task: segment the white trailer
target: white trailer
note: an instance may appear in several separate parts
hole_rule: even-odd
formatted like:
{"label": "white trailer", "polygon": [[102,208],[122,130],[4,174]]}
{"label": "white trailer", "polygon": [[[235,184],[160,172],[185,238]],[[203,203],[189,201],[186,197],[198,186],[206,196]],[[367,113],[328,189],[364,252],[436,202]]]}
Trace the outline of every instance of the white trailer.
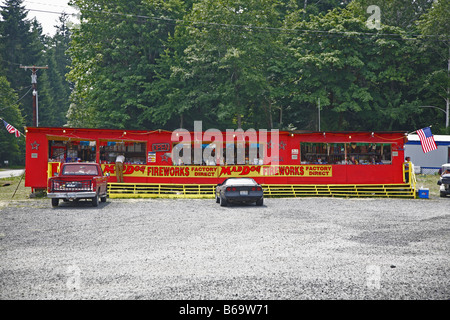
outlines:
{"label": "white trailer", "polygon": [[450,135],[434,135],[434,139],[437,145],[438,149],[425,153],[423,152],[418,135],[414,134],[410,134],[408,137],[408,141],[405,145],[405,157],[410,157],[411,161],[414,165],[415,172],[425,174],[433,174],[438,172],[442,165],[446,163],[450,163]]}

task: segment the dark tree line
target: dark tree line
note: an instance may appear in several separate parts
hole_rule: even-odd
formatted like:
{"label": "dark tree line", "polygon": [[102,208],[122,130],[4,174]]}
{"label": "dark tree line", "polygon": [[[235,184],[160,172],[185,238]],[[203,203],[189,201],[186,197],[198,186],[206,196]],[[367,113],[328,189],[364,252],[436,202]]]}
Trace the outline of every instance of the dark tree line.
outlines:
{"label": "dark tree line", "polygon": [[[445,133],[445,115],[438,110],[421,108],[430,105],[445,109],[448,92],[449,31],[446,17],[449,10],[448,2],[388,0],[367,1],[213,0],[185,1],[176,0],[128,1],[72,0],[81,9],[82,21],[80,28],[74,31],[70,52],[73,61],[68,78],[75,84],[68,122],[74,126],[100,126],[124,128],[156,128],[173,129],[181,126],[189,128],[195,120],[202,120],[206,126],[224,129],[230,127],[257,127],[287,129],[292,128],[318,130],[318,104],[321,109],[321,130],[399,130],[412,131],[418,127],[432,124],[436,133]],[[378,6],[380,13],[380,28],[373,29],[368,26],[370,4]]]}

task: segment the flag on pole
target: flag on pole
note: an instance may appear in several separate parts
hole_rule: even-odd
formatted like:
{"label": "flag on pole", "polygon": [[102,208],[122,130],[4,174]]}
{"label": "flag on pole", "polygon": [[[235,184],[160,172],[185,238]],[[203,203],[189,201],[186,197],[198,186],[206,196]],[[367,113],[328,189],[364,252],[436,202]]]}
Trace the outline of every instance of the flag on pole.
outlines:
{"label": "flag on pole", "polygon": [[430,127],[426,127],[417,131],[421,144],[424,153],[437,149],[437,146],[434,139],[433,135],[432,135]]}
{"label": "flag on pole", "polygon": [[2,119],[3,122],[8,132],[12,134],[14,133],[15,135],[15,137],[20,137],[20,131],[16,129],[16,128],[9,124],[4,120]]}

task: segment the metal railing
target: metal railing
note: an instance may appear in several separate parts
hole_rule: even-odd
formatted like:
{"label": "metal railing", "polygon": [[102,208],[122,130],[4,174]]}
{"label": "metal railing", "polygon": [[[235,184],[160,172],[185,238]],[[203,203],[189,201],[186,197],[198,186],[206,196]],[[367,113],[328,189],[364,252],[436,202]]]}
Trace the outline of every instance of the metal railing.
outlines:
{"label": "metal railing", "polygon": [[[399,184],[373,185],[374,184],[358,185],[262,185],[264,190],[264,196],[269,198],[284,197],[306,197],[310,196],[341,197],[359,197],[416,198],[415,187],[407,183]],[[193,184],[155,184],[133,183],[108,183],[108,194],[110,198],[215,198],[215,184],[207,184],[203,185]]]}
{"label": "metal railing", "polygon": [[403,178],[405,183],[409,185],[411,189],[414,193],[414,198],[416,198],[416,187],[417,181],[414,169],[413,170],[413,166],[411,162],[406,162],[408,163],[403,163]]}
{"label": "metal railing", "polygon": [[214,198],[215,189],[216,185],[214,184],[160,184],[138,183],[108,183],[108,194],[110,198]]}

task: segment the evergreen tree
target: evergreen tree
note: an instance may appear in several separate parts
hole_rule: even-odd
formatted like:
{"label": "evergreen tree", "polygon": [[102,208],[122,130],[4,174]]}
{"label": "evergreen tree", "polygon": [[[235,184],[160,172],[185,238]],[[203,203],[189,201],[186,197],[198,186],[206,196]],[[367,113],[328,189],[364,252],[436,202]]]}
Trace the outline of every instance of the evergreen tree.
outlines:
{"label": "evergreen tree", "polygon": [[[2,18],[0,22],[2,33],[0,40],[0,45],[3,49],[1,53],[3,59],[1,68],[9,81],[12,87],[20,96],[28,91],[31,86],[31,75],[30,70],[23,70],[19,65],[28,66],[36,65],[42,60],[43,48],[40,25],[35,21],[26,20],[27,13],[23,5],[23,0],[6,0],[4,5],[0,13]],[[28,96],[20,101],[19,106],[22,111],[27,125],[32,125],[32,97],[30,93]]]}
{"label": "evergreen tree", "polygon": [[296,0],[292,1],[295,3],[297,8],[302,10],[299,12],[302,13],[303,20],[309,20],[309,17],[313,16],[317,16],[319,14],[325,14],[330,11],[336,8],[344,8],[347,4],[351,2],[351,0],[343,0],[339,1],[335,0],[299,0],[295,1]]}
{"label": "evergreen tree", "polygon": [[427,70],[424,73],[423,81],[418,85],[419,91],[425,98],[423,106],[431,106],[434,108],[423,109],[423,113],[432,118],[425,118],[427,122],[421,122],[424,126],[432,124],[436,131],[445,134],[450,134],[450,126],[445,127],[450,119],[444,117],[450,117],[450,25],[448,21],[450,14],[450,2],[441,0],[435,2],[430,10],[425,14],[421,18],[418,22],[418,27],[423,36],[421,51],[429,57],[430,63]]}
{"label": "evergreen tree", "polygon": [[275,1],[251,1],[229,0],[217,1],[203,0],[197,2],[192,11],[185,16],[186,24],[180,24],[174,35],[167,44],[167,49],[160,66],[166,66],[160,74],[160,86],[156,86],[160,99],[158,101],[163,108],[154,110],[156,118],[164,122],[174,116],[195,120],[201,118],[215,128],[262,126],[270,128],[274,126],[273,115],[275,110],[282,107],[278,104],[281,93],[277,90],[280,72],[280,68],[284,67],[282,62],[286,55],[277,39],[280,35],[277,31],[273,32],[269,29],[283,26],[279,9]]}
{"label": "evergreen tree", "polygon": [[[18,97],[17,95],[11,87],[5,76],[0,76],[0,117],[20,131],[24,133],[23,127],[24,123],[22,116],[17,103]],[[0,166],[3,166],[6,159],[9,163],[9,165],[25,165],[25,158],[24,153],[25,148],[24,137],[15,137],[15,135],[8,132],[5,127],[3,121],[0,121]]]}
{"label": "evergreen tree", "polygon": [[304,34],[288,44],[295,51],[298,84],[300,89],[293,99],[299,104],[298,114],[304,115],[304,120],[298,119],[297,126],[317,130],[318,126],[318,106],[320,100],[322,129],[329,130],[408,130],[417,115],[417,110],[420,103],[420,97],[417,93],[418,77],[428,61],[426,57],[422,57],[418,49],[420,44],[414,39],[410,38],[402,28],[383,24],[382,30],[368,29],[366,24],[368,14],[351,6],[344,9],[336,9],[326,14],[312,17],[310,21],[300,21],[292,26]]}
{"label": "evergreen tree", "polygon": [[41,110],[42,116],[40,123],[44,126],[54,126],[58,127],[66,125],[67,120],[66,115],[69,108],[69,100],[71,89],[70,84],[65,78],[68,68],[70,64],[70,60],[66,52],[69,47],[70,39],[70,32],[67,26],[68,19],[67,15],[63,14],[59,17],[59,25],[56,26],[56,32],[54,36],[45,38],[45,45],[46,49],[42,64],[48,65],[48,70],[41,76],[39,82],[44,84],[39,91],[41,96],[45,99],[45,108]]}
{"label": "evergreen tree", "polygon": [[24,0],[7,0],[1,10],[2,20],[0,24],[1,35],[0,40],[0,48],[4,48],[0,54],[0,74],[5,74],[13,89],[21,96],[26,95],[20,100],[19,105],[27,125],[32,125],[32,113],[33,115],[31,84],[31,71],[19,67],[22,66],[48,66],[48,69],[37,69],[38,109],[38,126],[62,126],[66,124],[66,114],[69,107],[70,83],[65,80],[65,75],[70,62],[66,54],[70,40],[70,34],[66,26],[67,16],[60,16],[60,25],[57,29],[57,33],[52,37],[47,36],[42,34],[42,26],[35,20],[26,20],[27,13],[22,4]]}
{"label": "evergreen tree", "polygon": [[[439,105],[448,101],[448,38],[438,40],[439,47],[426,40],[434,30],[447,28],[448,1],[414,0],[335,1],[279,0],[250,1],[234,0],[176,0],[116,1],[96,0],[72,0],[81,10],[81,28],[75,29],[69,48],[71,67],[68,77],[73,86],[68,117],[70,126],[125,128],[165,128],[188,127],[196,120],[203,120],[205,126],[220,128],[247,127],[318,129],[318,105],[320,100],[323,130],[412,130],[432,119],[420,105]],[[367,11],[372,4],[381,8],[381,28],[371,29],[367,23],[371,13]],[[48,80],[57,88],[53,81],[59,77],[53,74]],[[47,59],[49,66],[55,62]]]}
{"label": "evergreen tree", "polygon": [[79,28],[73,31],[71,45],[69,51],[72,63],[68,78],[74,85],[68,117],[70,126],[88,126],[135,129],[156,126],[147,111],[153,107],[150,102],[150,92],[154,77],[154,67],[157,59],[164,50],[162,43],[173,32],[174,24],[173,20],[180,18],[179,14],[183,9],[183,3],[178,0],[151,0],[147,1],[131,0],[108,1],[104,0],[72,0],[81,10],[81,23]]}
{"label": "evergreen tree", "polygon": [[353,11],[357,11],[360,16],[366,16],[368,19],[371,14],[366,12],[370,6],[377,6],[379,9],[381,28],[382,25],[401,28],[403,31],[414,34],[417,30],[417,22],[421,17],[424,14],[430,9],[434,1],[435,0],[360,0],[358,1],[353,1],[350,6]]}

